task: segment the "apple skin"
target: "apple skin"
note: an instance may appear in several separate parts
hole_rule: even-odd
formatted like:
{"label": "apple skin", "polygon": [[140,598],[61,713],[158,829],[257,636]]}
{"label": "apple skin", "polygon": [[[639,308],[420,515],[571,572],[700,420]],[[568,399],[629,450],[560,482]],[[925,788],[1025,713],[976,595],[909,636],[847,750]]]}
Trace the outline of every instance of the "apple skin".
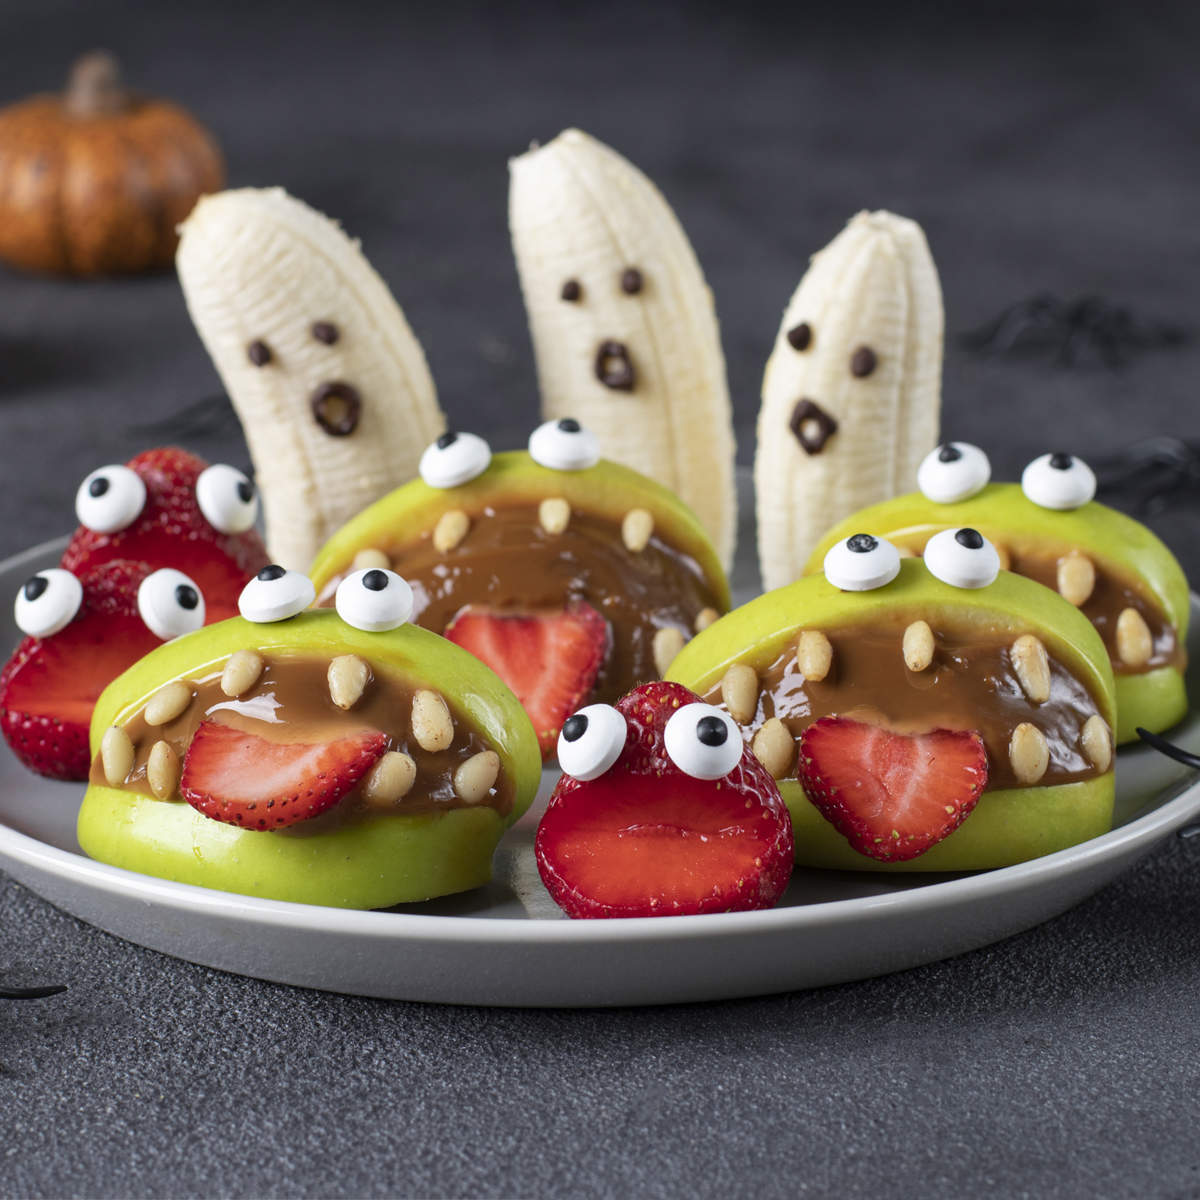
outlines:
{"label": "apple skin", "polygon": [[572,508],[612,518],[616,537],[623,517],[631,508],[644,508],[652,514],[657,531],[672,547],[696,560],[722,611],[730,606],[728,582],[712,543],[693,512],[668,488],[630,468],[605,460],[580,471],[563,471],[542,467],[525,451],[495,453],[488,469],[474,480],[455,488],[437,489],[416,478],[378,500],[344,525],[319,552],[309,572],[319,595],[334,576],[348,571],[356,553],[370,547],[401,549],[435,526],[444,512],[458,508],[473,516],[489,505],[523,503],[534,505],[550,496],[562,496]]}
{"label": "apple skin", "polygon": [[[1056,512],[1032,503],[1017,483],[991,483],[969,499],[950,504],[935,503],[916,491],[859,511],[829,530],[804,567],[806,575],[821,572],[826,551],[835,543],[860,531],[871,533],[919,553],[930,536],[946,528],[973,527],[988,538],[1017,552],[1057,556],[1078,548],[1116,576],[1141,582],[1145,591],[1156,600],[1175,629],[1179,643],[1185,645],[1190,615],[1189,585],[1181,567],[1166,545],[1143,524],[1096,501],[1074,510]],[[1118,745],[1136,740],[1137,725],[1160,733],[1177,723],[1187,712],[1188,705],[1183,672],[1167,665],[1138,675],[1116,675],[1117,722],[1114,727]]]}
{"label": "apple skin", "polygon": [[452,643],[411,624],[383,633],[365,633],[346,624],[333,610],[319,610],[271,624],[254,624],[237,617],[202,629],[157,648],[109,685],[98,700],[90,729],[93,758],[106,729],[131,717],[161,685],[175,678],[202,678],[216,674],[233,651],[250,648],[268,656],[292,655],[322,659],[349,653],[364,657],[378,673],[392,673],[408,683],[437,689],[490,742],[515,785],[513,810],[505,817],[488,807],[461,808],[440,813],[369,816],[340,830],[306,833],[303,822],[292,831],[250,831],[207,818],[181,800],[165,802],[101,785],[89,785],[78,817],[78,842],[89,856],[112,865],[166,879],[264,898],[348,908],[378,908],[416,902],[482,885],[490,879],[492,854],[501,835],[530,806],[541,779],[541,756],[535,732],[515,696],[488,668]]}
{"label": "apple skin", "polygon": [[[745,662],[760,669],[776,659],[803,629],[846,630],[895,621],[897,612],[967,635],[973,628],[990,637],[1036,632],[1052,655],[1083,682],[1097,702],[1099,714],[1113,727],[1115,714],[1113,671],[1102,640],[1085,616],[1049,588],[1005,571],[986,589],[957,589],[934,578],[919,559],[903,560],[898,578],[880,589],[856,593],[839,591],[822,575],[807,576],[737,608],[691,640],[671,665],[667,678],[705,695],[734,663]],[[1114,772],[1110,770],[1094,779],[1060,785],[985,792],[965,822],[947,838],[916,859],[898,863],[879,862],[855,851],[807,799],[797,780],[777,781],[793,820],[796,862],[804,866],[873,871],[962,871],[1007,866],[1067,847],[1110,830],[1114,800]]]}

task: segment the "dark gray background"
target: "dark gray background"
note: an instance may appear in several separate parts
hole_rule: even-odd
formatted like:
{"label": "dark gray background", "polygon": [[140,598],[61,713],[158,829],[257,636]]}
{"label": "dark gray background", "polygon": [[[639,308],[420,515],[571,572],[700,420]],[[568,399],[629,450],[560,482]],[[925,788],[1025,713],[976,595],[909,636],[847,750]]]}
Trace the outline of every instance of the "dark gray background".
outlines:
{"label": "dark gray background", "polygon": [[[613,144],[658,181],[688,229],[718,299],[744,461],[750,461],[759,378],[780,314],[810,255],[859,207],[887,206],[923,222],[940,268],[948,307],[945,431],[986,445],[1002,478],[1052,446],[1099,456],[1155,433],[1197,436],[1197,344],[1136,356],[1121,370],[969,354],[953,337],[1036,291],[1104,295],[1144,320],[1198,326],[1200,111],[1194,19],[1150,6],[935,6],[510,6],[214,3],[183,9],[43,2],[0,5],[0,99],[54,85],[75,52],[100,44],[120,52],[138,85],[189,103],[221,136],[233,184],[280,184],[343,221],[396,292],[424,346],[451,418],[515,446],[537,417],[529,347],[506,232],[506,157],[575,123]],[[198,969],[117,941],[61,914],[0,876],[0,980],[67,980],[66,996],[33,1004],[0,1003],[0,1193],[13,1196],[326,1195],[1199,1195],[1200,877],[1196,843],[1173,842],[1090,903],[1022,938],[953,961],[868,983],[782,997],[663,1010],[523,1013],[392,1004],[297,991]],[[67,531],[78,478],[154,439],[135,430],[219,389],[172,277],[71,285],[0,272],[0,554]],[[1200,571],[1196,498],[1186,497],[1154,522],[1196,576]],[[188,443],[202,454],[245,461],[237,430],[218,427]]]}

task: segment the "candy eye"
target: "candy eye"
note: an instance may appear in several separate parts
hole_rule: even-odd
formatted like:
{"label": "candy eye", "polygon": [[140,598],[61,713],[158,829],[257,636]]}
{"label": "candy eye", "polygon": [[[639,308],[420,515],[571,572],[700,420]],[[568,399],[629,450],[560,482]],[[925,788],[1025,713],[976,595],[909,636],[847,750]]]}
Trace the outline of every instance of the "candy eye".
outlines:
{"label": "candy eye", "polygon": [[1029,463],[1022,474],[1022,489],[1028,499],[1040,507],[1056,510],[1071,510],[1082,506],[1093,500],[1096,490],[1096,476],[1084,461],[1069,454],[1061,453],[1045,454]]}
{"label": "candy eye", "polygon": [[473,434],[449,431],[444,433],[423,452],[419,465],[420,476],[428,486],[441,489],[457,487],[477,477],[487,470],[491,460],[491,449],[483,439]]}
{"label": "candy eye", "polygon": [[730,716],[714,706],[696,702],[682,706],[669,718],[664,730],[665,749],[672,762],[684,773],[698,779],[713,780],[721,778],[733,770],[741,760],[744,744],[740,732]]}
{"label": "candy eye", "polygon": [[42,638],[51,636],[66,627],[74,618],[82,604],[83,592],[81,584],[73,574],[61,568],[50,568],[32,576],[18,592],[14,606],[14,615],[17,626],[26,635]]}
{"label": "candy eye", "polygon": [[557,744],[557,756],[560,767],[564,773],[580,781],[591,781],[601,776],[615,764],[625,745],[627,734],[627,724],[623,715],[614,708],[605,704],[592,704],[576,712],[564,722]]}
{"label": "candy eye", "polygon": [[991,469],[987,455],[979,447],[963,442],[949,442],[941,445],[927,455],[920,464],[917,477],[918,486],[923,495],[932,502],[946,504],[958,502],[978,493],[990,481]]}
{"label": "candy eye", "polygon": [[572,471],[586,469],[596,465],[600,457],[598,444],[593,434],[572,417],[544,422],[531,434],[528,445],[529,453],[539,465],[553,470]]}
{"label": "candy eye", "polygon": [[836,544],[826,554],[823,565],[824,573],[831,584],[843,591],[868,591],[884,586],[896,578],[900,568],[900,553],[891,543],[868,534],[858,533]]}
{"label": "candy eye", "polygon": [[76,515],[81,525],[95,533],[107,534],[123,530],[135,522],[145,507],[147,496],[146,484],[137,473],[125,466],[111,465],[95,470],[85,478],[76,494]]}
{"label": "candy eye", "polygon": [[413,592],[406,580],[392,571],[379,568],[366,568],[350,574],[336,588],[335,607],[342,620],[355,628],[369,632],[381,632],[399,627],[411,618],[414,606]]}
{"label": "candy eye", "polygon": [[256,623],[270,623],[287,619],[307,609],[315,600],[315,588],[310,578],[298,572],[285,570],[282,566],[272,564],[263,568],[244,588],[239,597],[238,608],[244,619]]}
{"label": "candy eye", "polygon": [[994,546],[973,528],[962,528],[943,531],[933,536],[926,545],[923,556],[930,573],[943,582],[955,587],[972,589],[985,587],[994,582],[1000,569],[999,556]]}
{"label": "candy eye", "polygon": [[138,589],[137,604],[143,622],[154,635],[165,642],[200,628],[204,625],[206,613],[205,601],[199,588],[189,576],[175,569],[164,568],[156,571],[145,578]]}
{"label": "candy eye", "polygon": [[202,471],[196,482],[196,498],[202,513],[210,525],[223,534],[238,534],[248,531],[254,526],[258,513],[258,499],[255,486],[247,476],[235,468],[226,464],[215,464]]}

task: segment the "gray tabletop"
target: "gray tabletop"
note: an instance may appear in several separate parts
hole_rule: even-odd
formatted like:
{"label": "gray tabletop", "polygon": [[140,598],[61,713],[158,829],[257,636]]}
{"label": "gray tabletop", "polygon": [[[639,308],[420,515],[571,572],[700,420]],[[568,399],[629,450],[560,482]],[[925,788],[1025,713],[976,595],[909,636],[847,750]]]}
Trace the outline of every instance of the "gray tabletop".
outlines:
{"label": "gray tabletop", "polygon": [[[447,412],[502,445],[520,444],[537,415],[530,351],[506,233],[506,157],[574,123],[608,141],[653,175],[682,216],[718,298],[744,461],[750,461],[759,378],[782,309],[811,254],[859,207],[889,207],[923,222],[941,271],[948,312],[945,431],[989,447],[1001,478],[1051,447],[1099,458],[1154,435],[1199,436],[1195,388],[1200,344],[1129,349],[1119,368],[1104,361],[1122,307],[1141,331],[1200,328],[1197,298],[1200,93],[1189,56],[1197,22],[1169,14],[1047,4],[954,24],[903,5],[851,11],[602,5],[564,17],[554,9],[337,5],[72,6],[28,1],[0,9],[4,97],[53,85],[76,50],[108,44],[142,87],[185,101],[221,134],[233,184],[278,184],[343,220],[395,291],[425,347]],[[67,981],[63,997],[0,1005],[0,1194],[16,1196],[341,1195],[1199,1195],[1200,840],[1171,842],[1095,899],[1029,934],[955,960],[865,983],[758,1000],[640,1011],[500,1011],[387,1003],[288,989],[194,967],[118,941],[58,912],[0,874],[0,981]],[[68,530],[74,486],[90,468],[156,439],[147,427],[220,390],[171,276],[75,285],[0,272],[0,555]],[[959,337],[1041,292],[1104,298],[1100,323],[1075,320],[1074,366],[1047,350],[978,353]],[[217,399],[180,433],[198,453],[244,463],[241,437]],[[1200,504],[1181,493],[1152,522],[1200,578]]]}

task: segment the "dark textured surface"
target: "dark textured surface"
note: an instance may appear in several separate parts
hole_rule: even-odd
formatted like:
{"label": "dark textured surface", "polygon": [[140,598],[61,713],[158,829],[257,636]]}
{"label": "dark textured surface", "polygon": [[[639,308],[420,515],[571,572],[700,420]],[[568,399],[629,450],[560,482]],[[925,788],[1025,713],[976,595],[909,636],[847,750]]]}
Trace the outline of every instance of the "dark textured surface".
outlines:
{"label": "dark textured surface", "polygon": [[[1010,943],[899,976],[809,994],[666,1010],[520,1013],[391,1004],[297,991],[213,973],[121,943],[55,911],[13,883],[0,882],[0,981],[70,981],[65,997],[0,1005],[0,1194],[16,1196],[333,1195],[1199,1195],[1200,842],[1172,842],[1090,903]],[[426,347],[445,406],[455,419],[514,445],[536,417],[528,342],[505,230],[505,157],[573,122],[611,142],[658,180],[688,228],[717,296],[743,447],[749,461],[759,375],[781,310],[811,254],[860,206],[888,206],[923,221],[943,277],[951,333],[975,327],[1032,292],[1101,293],[1142,315],[1196,327],[1200,97],[1190,56],[1197,24],[1169,12],[1052,6],[950,24],[935,8],[760,12],[737,5],[595,10],[565,19],[440,4],[428,13],[355,5],[207,5],[201,10],[42,3],[0,7],[5,97],[52,84],[74,51],[102,42],[121,52],[137,82],[187,102],[221,134],[235,184],[280,184],[343,220],[393,287]],[[0,554],[66,530],[77,479],[149,438],[129,432],[218,388],[171,277],[78,286],[0,273]],[[1001,478],[1047,447],[1099,454],[1153,433],[1197,435],[1197,345],[1144,355],[1119,371],[974,357],[952,342],[946,365],[946,430],[991,448]],[[1156,521],[1195,577],[1200,575],[1196,502]],[[189,439],[210,457],[245,458],[235,429]]]}

